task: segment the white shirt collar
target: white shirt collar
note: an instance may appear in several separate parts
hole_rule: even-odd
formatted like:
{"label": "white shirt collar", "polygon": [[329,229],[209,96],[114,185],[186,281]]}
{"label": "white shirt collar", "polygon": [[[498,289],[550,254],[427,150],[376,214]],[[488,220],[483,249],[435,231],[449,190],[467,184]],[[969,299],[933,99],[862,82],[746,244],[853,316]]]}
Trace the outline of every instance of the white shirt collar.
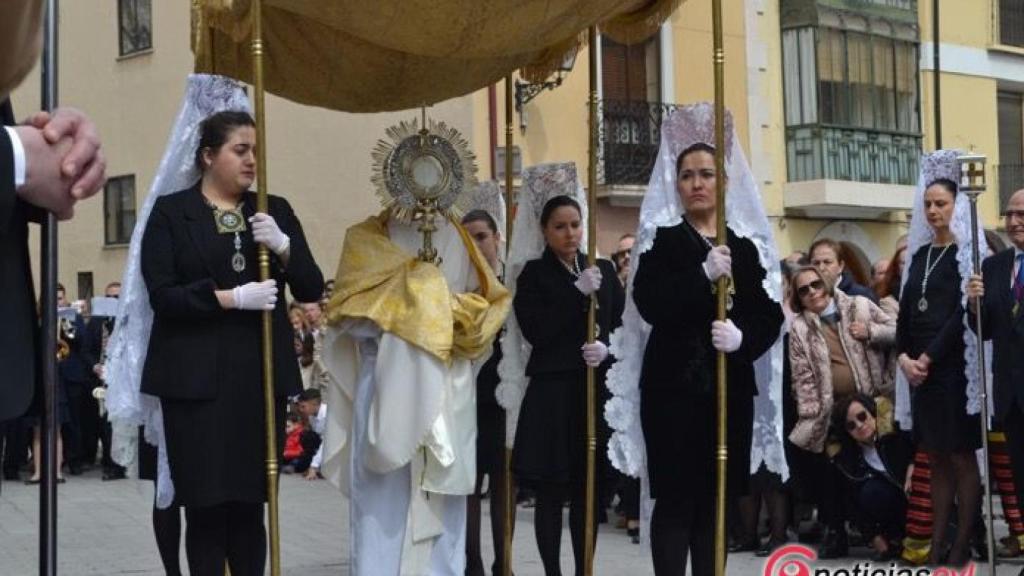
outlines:
{"label": "white shirt collar", "polygon": [[834,296],[829,302],[826,308],[819,316],[826,316],[837,313],[837,309]]}

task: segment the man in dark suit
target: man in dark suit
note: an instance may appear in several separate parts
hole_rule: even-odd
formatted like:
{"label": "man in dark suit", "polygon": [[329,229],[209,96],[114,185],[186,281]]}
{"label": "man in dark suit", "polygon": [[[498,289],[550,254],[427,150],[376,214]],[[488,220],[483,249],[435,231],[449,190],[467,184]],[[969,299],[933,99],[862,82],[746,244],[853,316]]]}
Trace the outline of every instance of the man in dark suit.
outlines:
{"label": "man in dark suit", "polygon": [[[97,443],[102,442],[103,447],[102,456],[103,480],[116,480],[125,478],[125,469],[113,461],[111,454],[112,430],[110,421],[105,417],[99,417],[99,404],[92,394],[93,388],[103,385],[103,365],[105,361],[105,348],[107,339],[114,329],[115,318],[110,316],[98,316],[95,311],[86,326],[82,347],[82,355],[87,365],[90,376],[88,384],[82,392],[77,409],[82,431],[82,454],[87,465],[91,466],[95,461]],[[121,282],[111,282],[105,287],[104,298],[120,298]],[[73,405],[73,411],[77,408]]]}
{"label": "man in dark suit", "polygon": [[987,259],[982,264],[982,276],[973,275],[968,286],[968,295],[972,297],[970,301],[969,318],[971,328],[975,329],[976,297],[982,297],[982,328],[985,339],[993,342],[993,390],[995,417],[1004,430],[1019,499],[1024,497],[1024,189],[1017,191],[1010,199],[1004,212],[1006,232],[1014,246]]}
{"label": "man in dark suit", "polygon": [[4,377],[0,382],[0,429],[7,421],[23,415],[32,399],[38,375],[38,323],[28,246],[28,222],[41,220],[47,209],[63,219],[71,218],[75,203],[96,193],[105,182],[105,162],[95,127],[85,115],[75,109],[57,109],[53,114],[39,113],[30,118],[28,124],[14,127],[13,110],[5,95],[0,94],[0,187],[0,295],[0,364],[4,370]]}

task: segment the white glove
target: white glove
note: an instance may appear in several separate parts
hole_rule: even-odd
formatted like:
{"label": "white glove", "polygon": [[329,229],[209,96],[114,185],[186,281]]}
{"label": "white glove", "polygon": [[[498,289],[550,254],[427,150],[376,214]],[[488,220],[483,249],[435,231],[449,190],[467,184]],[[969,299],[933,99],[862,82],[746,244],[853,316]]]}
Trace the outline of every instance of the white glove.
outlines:
{"label": "white glove", "polygon": [[731,277],[731,254],[728,246],[715,246],[709,252],[703,264],[705,274],[710,281],[714,282],[723,276]]}
{"label": "white glove", "polygon": [[589,295],[599,289],[602,281],[602,275],[600,270],[596,265],[583,270],[578,278],[573,284],[579,291],[585,295]]}
{"label": "white glove", "polygon": [[713,321],[711,331],[712,339],[712,343],[715,349],[721,352],[729,353],[734,352],[740,348],[743,338],[743,332],[729,319],[722,321]]}
{"label": "white glove", "polygon": [[290,245],[290,238],[280,230],[274,218],[267,214],[261,213],[257,213],[249,219],[252,226],[253,235],[256,242],[264,245],[275,254],[280,255],[286,251]]}
{"label": "white glove", "polygon": [[608,348],[603,342],[598,340],[591,343],[587,343],[582,346],[582,355],[586,364],[591,367],[597,367],[606,359],[609,353]]}
{"label": "white glove", "polygon": [[233,297],[236,309],[241,310],[247,310],[268,311],[274,309],[277,299],[277,295],[278,289],[275,280],[271,279],[263,282],[252,282],[233,288]]}

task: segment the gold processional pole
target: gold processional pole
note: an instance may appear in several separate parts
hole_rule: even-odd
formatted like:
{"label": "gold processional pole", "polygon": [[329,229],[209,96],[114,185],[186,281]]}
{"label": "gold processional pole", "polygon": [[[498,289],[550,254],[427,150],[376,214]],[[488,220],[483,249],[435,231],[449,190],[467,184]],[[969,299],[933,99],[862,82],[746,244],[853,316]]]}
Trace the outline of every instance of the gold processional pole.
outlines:
{"label": "gold processional pole", "polygon": [[[978,298],[975,303],[976,309],[974,330],[977,344],[978,376],[979,387],[981,432],[986,465],[985,470],[986,479],[982,484],[988,522],[986,533],[986,541],[988,553],[989,575],[996,576],[996,563],[993,506],[993,495],[991,489],[992,468],[990,463],[989,440],[988,382],[986,366],[986,353],[983,336],[982,315],[982,299]],[[972,256],[973,274],[982,275],[979,238],[977,201],[980,194],[986,191],[985,156],[973,154],[957,156],[960,175],[959,190],[967,194],[970,201],[970,214],[972,241]],[[980,521],[985,522],[984,516]]]}
{"label": "gold processional pole", "polygon": [[[273,371],[272,311],[264,311],[262,315],[263,379],[265,407],[266,465],[268,508],[268,536],[270,555],[270,576],[280,576],[280,554],[278,500],[278,472],[274,378]],[[263,213],[268,213],[268,190],[266,149],[265,95],[263,57],[264,52],[262,32],[262,0],[257,0],[252,3],[252,48],[254,92],[254,106],[256,129],[257,177],[258,181],[257,210]],[[269,252],[266,246],[260,244],[258,248],[259,274],[261,282],[270,279],[270,263]]]}
{"label": "gold processional pole", "polygon": [[[505,77],[505,115],[506,129],[505,152],[505,221],[505,261],[508,262],[513,230],[514,205],[513,184],[513,165],[514,95],[513,77],[511,73]],[[510,576],[512,572],[512,545],[515,516],[515,498],[513,494],[512,465],[512,449],[508,447],[506,438],[504,453],[503,503],[505,510],[503,533],[504,544],[502,562],[503,569],[502,576]],[[505,419],[507,424],[507,411]]]}
{"label": "gold processional pole", "polygon": [[[589,155],[587,197],[588,214],[587,229],[588,233],[587,252],[588,267],[595,267],[597,246],[596,235],[596,225],[597,203],[596,195],[597,177],[597,108],[598,104],[597,81],[597,46],[598,34],[596,26],[590,26],[588,34],[589,78],[590,91],[589,96]],[[596,456],[596,395],[595,368],[588,366],[586,382],[587,415],[586,478],[585,495],[586,499],[584,565],[584,576],[592,576],[595,544]],[[588,342],[593,343],[596,336],[596,292],[591,294],[588,312],[587,333]]]}
{"label": "gold processional pole", "polygon": [[[713,0],[714,96],[716,191],[716,243],[720,246],[727,244],[725,213],[725,145],[724,62],[722,0]],[[726,552],[726,497],[728,452],[727,447],[727,364],[725,352],[717,352],[717,450],[715,520],[715,576],[725,576]],[[727,310],[726,305],[729,278],[724,276],[718,279],[716,287],[717,305],[716,318],[721,321],[725,321]]]}

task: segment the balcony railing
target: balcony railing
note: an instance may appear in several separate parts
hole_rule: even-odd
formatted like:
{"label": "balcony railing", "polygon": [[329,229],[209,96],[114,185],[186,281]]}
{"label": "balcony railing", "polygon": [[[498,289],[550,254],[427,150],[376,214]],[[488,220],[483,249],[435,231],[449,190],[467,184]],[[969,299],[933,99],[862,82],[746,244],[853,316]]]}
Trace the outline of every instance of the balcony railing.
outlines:
{"label": "balcony railing", "polygon": [[788,181],[798,181],[824,179],[910,185],[915,184],[918,176],[918,164],[921,151],[921,136],[918,135],[816,125],[788,127],[786,131]]}
{"label": "balcony railing", "polygon": [[1006,206],[1010,198],[1016,190],[1024,189],[1024,165],[1018,164],[1002,164],[997,167],[999,182],[999,205],[1001,210]]}
{"label": "balcony railing", "polygon": [[1020,0],[998,0],[1000,38],[999,41],[1001,44],[1019,47],[1024,47],[1024,1]]}
{"label": "balcony railing", "polygon": [[599,174],[604,185],[647,185],[656,160],[660,144],[660,130],[662,119],[675,109],[676,105],[657,102],[610,100],[602,100],[601,105],[600,145]]}

